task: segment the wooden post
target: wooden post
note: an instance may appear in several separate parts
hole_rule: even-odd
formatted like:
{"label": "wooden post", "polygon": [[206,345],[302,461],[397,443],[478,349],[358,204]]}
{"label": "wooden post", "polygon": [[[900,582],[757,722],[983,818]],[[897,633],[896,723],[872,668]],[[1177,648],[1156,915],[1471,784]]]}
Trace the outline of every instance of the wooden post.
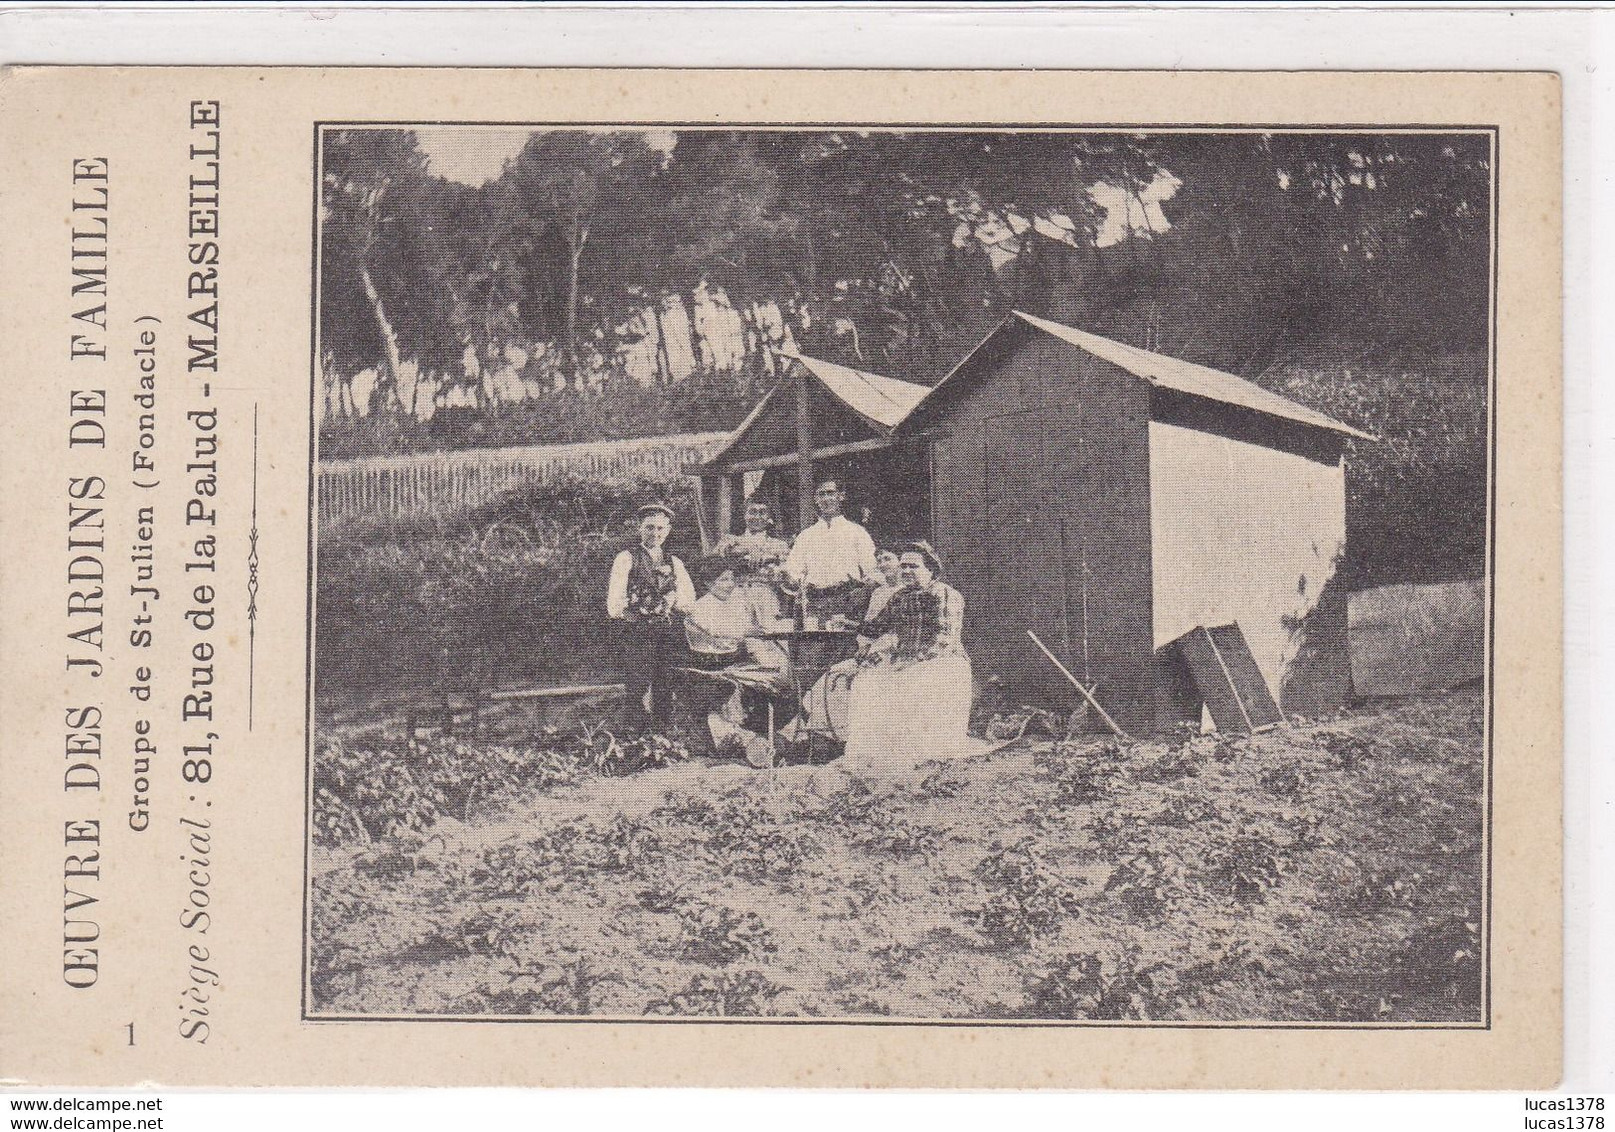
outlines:
{"label": "wooden post", "polygon": [[784,510],[784,499],[783,476],[778,472],[764,472],[764,483],[759,486],[759,490],[767,489],[767,497],[776,526],[773,533],[788,542],[792,542],[800,528],[792,529]]}
{"label": "wooden post", "polygon": [[737,472],[730,475],[730,495],[735,514],[734,519],[724,533],[734,533],[744,530],[745,505],[747,500],[745,489],[745,473]]}
{"label": "wooden post", "polygon": [[718,476],[717,489],[717,511],[715,519],[715,540],[720,541],[733,532],[733,516],[734,506],[733,477],[726,473]]}
{"label": "wooden post", "polygon": [[798,466],[797,470],[798,496],[798,530],[806,529],[815,520],[813,450],[811,422],[809,416],[809,396],[806,367],[799,362],[795,365],[796,423]]}
{"label": "wooden post", "polygon": [[708,509],[711,504],[711,491],[707,477],[695,477],[696,506],[695,510],[699,531],[701,551],[703,556],[710,554],[713,548],[713,541],[709,531],[710,526]]}

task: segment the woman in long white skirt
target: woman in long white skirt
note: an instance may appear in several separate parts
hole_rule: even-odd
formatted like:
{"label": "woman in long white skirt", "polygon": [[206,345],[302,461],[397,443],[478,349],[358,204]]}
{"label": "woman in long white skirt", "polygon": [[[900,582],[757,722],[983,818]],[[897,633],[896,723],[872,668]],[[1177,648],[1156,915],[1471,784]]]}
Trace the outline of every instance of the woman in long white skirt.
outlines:
{"label": "woman in long white skirt", "polygon": [[903,770],[928,759],[957,757],[965,752],[972,690],[971,665],[962,645],[964,603],[960,593],[940,580],[941,564],[933,548],[920,541],[904,547],[899,560],[903,584],[876,616],[859,625],[860,636],[876,638],[861,658],[851,686],[844,767],[855,773]]}

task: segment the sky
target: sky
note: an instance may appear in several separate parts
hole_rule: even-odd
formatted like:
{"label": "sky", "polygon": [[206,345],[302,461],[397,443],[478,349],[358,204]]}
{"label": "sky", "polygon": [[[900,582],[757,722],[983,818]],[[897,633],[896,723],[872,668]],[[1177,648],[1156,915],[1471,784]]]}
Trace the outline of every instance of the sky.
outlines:
{"label": "sky", "polygon": [[421,148],[427,157],[430,173],[475,187],[498,176],[506,160],[516,155],[532,133],[530,129],[493,127],[450,127],[446,128],[417,128],[415,132]]}
{"label": "sky", "polygon": [[1118,188],[1102,182],[1091,187],[1090,194],[1096,203],[1107,211],[1097,234],[1096,243],[1102,247],[1118,243],[1129,229],[1163,233],[1171,226],[1160,207],[1161,201],[1172,198],[1182,182],[1168,173],[1160,173],[1154,181],[1135,197]]}
{"label": "sky", "polygon": [[[454,126],[441,128],[417,128],[415,132],[422,150],[427,156],[430,173],[475,187],[499,176],[505,161],[518,153],[534,131],[527,128]],[[673,131],[647,131],[646,137],[649,144],[664,151],[670,150],[675,138]]]}

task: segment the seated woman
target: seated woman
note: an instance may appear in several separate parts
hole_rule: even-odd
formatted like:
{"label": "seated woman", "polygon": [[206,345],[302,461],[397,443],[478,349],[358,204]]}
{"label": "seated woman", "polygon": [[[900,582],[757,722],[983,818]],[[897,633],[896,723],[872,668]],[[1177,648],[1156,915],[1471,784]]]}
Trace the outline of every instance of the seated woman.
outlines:
{"label": "seated woman", "polygon": [[883,580],[871,593],[868,606],[864,619],[868,620],[877,616],[886,604],[902,585],[898,552],[890,547],[881,547],[876,551],[875,561]]}
{"label": "seated woman", "polygon": [[808,730],[840,739],[846,744],[844,767],[855,772],[900,769],[930,758],[949,758],[964,753],[972,690],[970,663],[962,647],[963,600],[959,592],[939,580],[940,561],[928,544],[920,542],[906,546],[898,560],[903,584],[876,614],[856,626],[860,637],[871,639],[856,658],[834,665],[804,697],[803,711],[790,735]]}
{"label": "seated woman", "polygon": [[764,668],[784,672],[786,655],[778,644],[760,637],[761,633],[776,626],[760,623],[756,608],[739,592],[737,573],[733,564],[722,558],[702,565],[707,581],[707,593],[696,601],[686,617],[686,635],[698,667],[721,668],[737,663],[748,663]]}
{"label": "seated woman", "polygon": [[738,591],[734,565],[722,559],[702,564],[708,592],[695,602],[684,623],[693,667],[723,673],[723,681],[710,680],[712,695],[705,700],[707,722],[715,745],[722,748],[727,740],[737,741],[746,749],[748,760],[772,759],[772,751],[760,733],[767,730],[768,697],[785,687],[785,652],[775,643],[757,635],[768,627],[758,625],[754,609]]}
{"label": "seated woman", "polygon": [[941,581],[941,561],[928,543],[914,542],[903,548],[899,562],[903,585],[878,614],[860,625],[859,635],[878,638],[861,660],[851,687],[845,765],[851,771],[901,770],[927,759],[956,757],[965,752],[972,693],[971,665],[962,645],[964,602],[958,591]]}

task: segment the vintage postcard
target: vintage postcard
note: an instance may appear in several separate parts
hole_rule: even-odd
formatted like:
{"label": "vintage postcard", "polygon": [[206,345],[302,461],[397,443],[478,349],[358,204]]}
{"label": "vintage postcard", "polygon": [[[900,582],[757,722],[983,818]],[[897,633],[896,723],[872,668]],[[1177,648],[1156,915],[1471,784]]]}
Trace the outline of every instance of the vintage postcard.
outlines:
{"label": "vintage postcard", "polygon": [[0,1080],[35,1085],[703,1085],[1136,1088],[1543,1088],[1558,1080],[1561,1036],[1560,128],[1558,79],[1540,74],[66,68],[0,74],[6,371],[17,391],[7,446],[0,820]]}

